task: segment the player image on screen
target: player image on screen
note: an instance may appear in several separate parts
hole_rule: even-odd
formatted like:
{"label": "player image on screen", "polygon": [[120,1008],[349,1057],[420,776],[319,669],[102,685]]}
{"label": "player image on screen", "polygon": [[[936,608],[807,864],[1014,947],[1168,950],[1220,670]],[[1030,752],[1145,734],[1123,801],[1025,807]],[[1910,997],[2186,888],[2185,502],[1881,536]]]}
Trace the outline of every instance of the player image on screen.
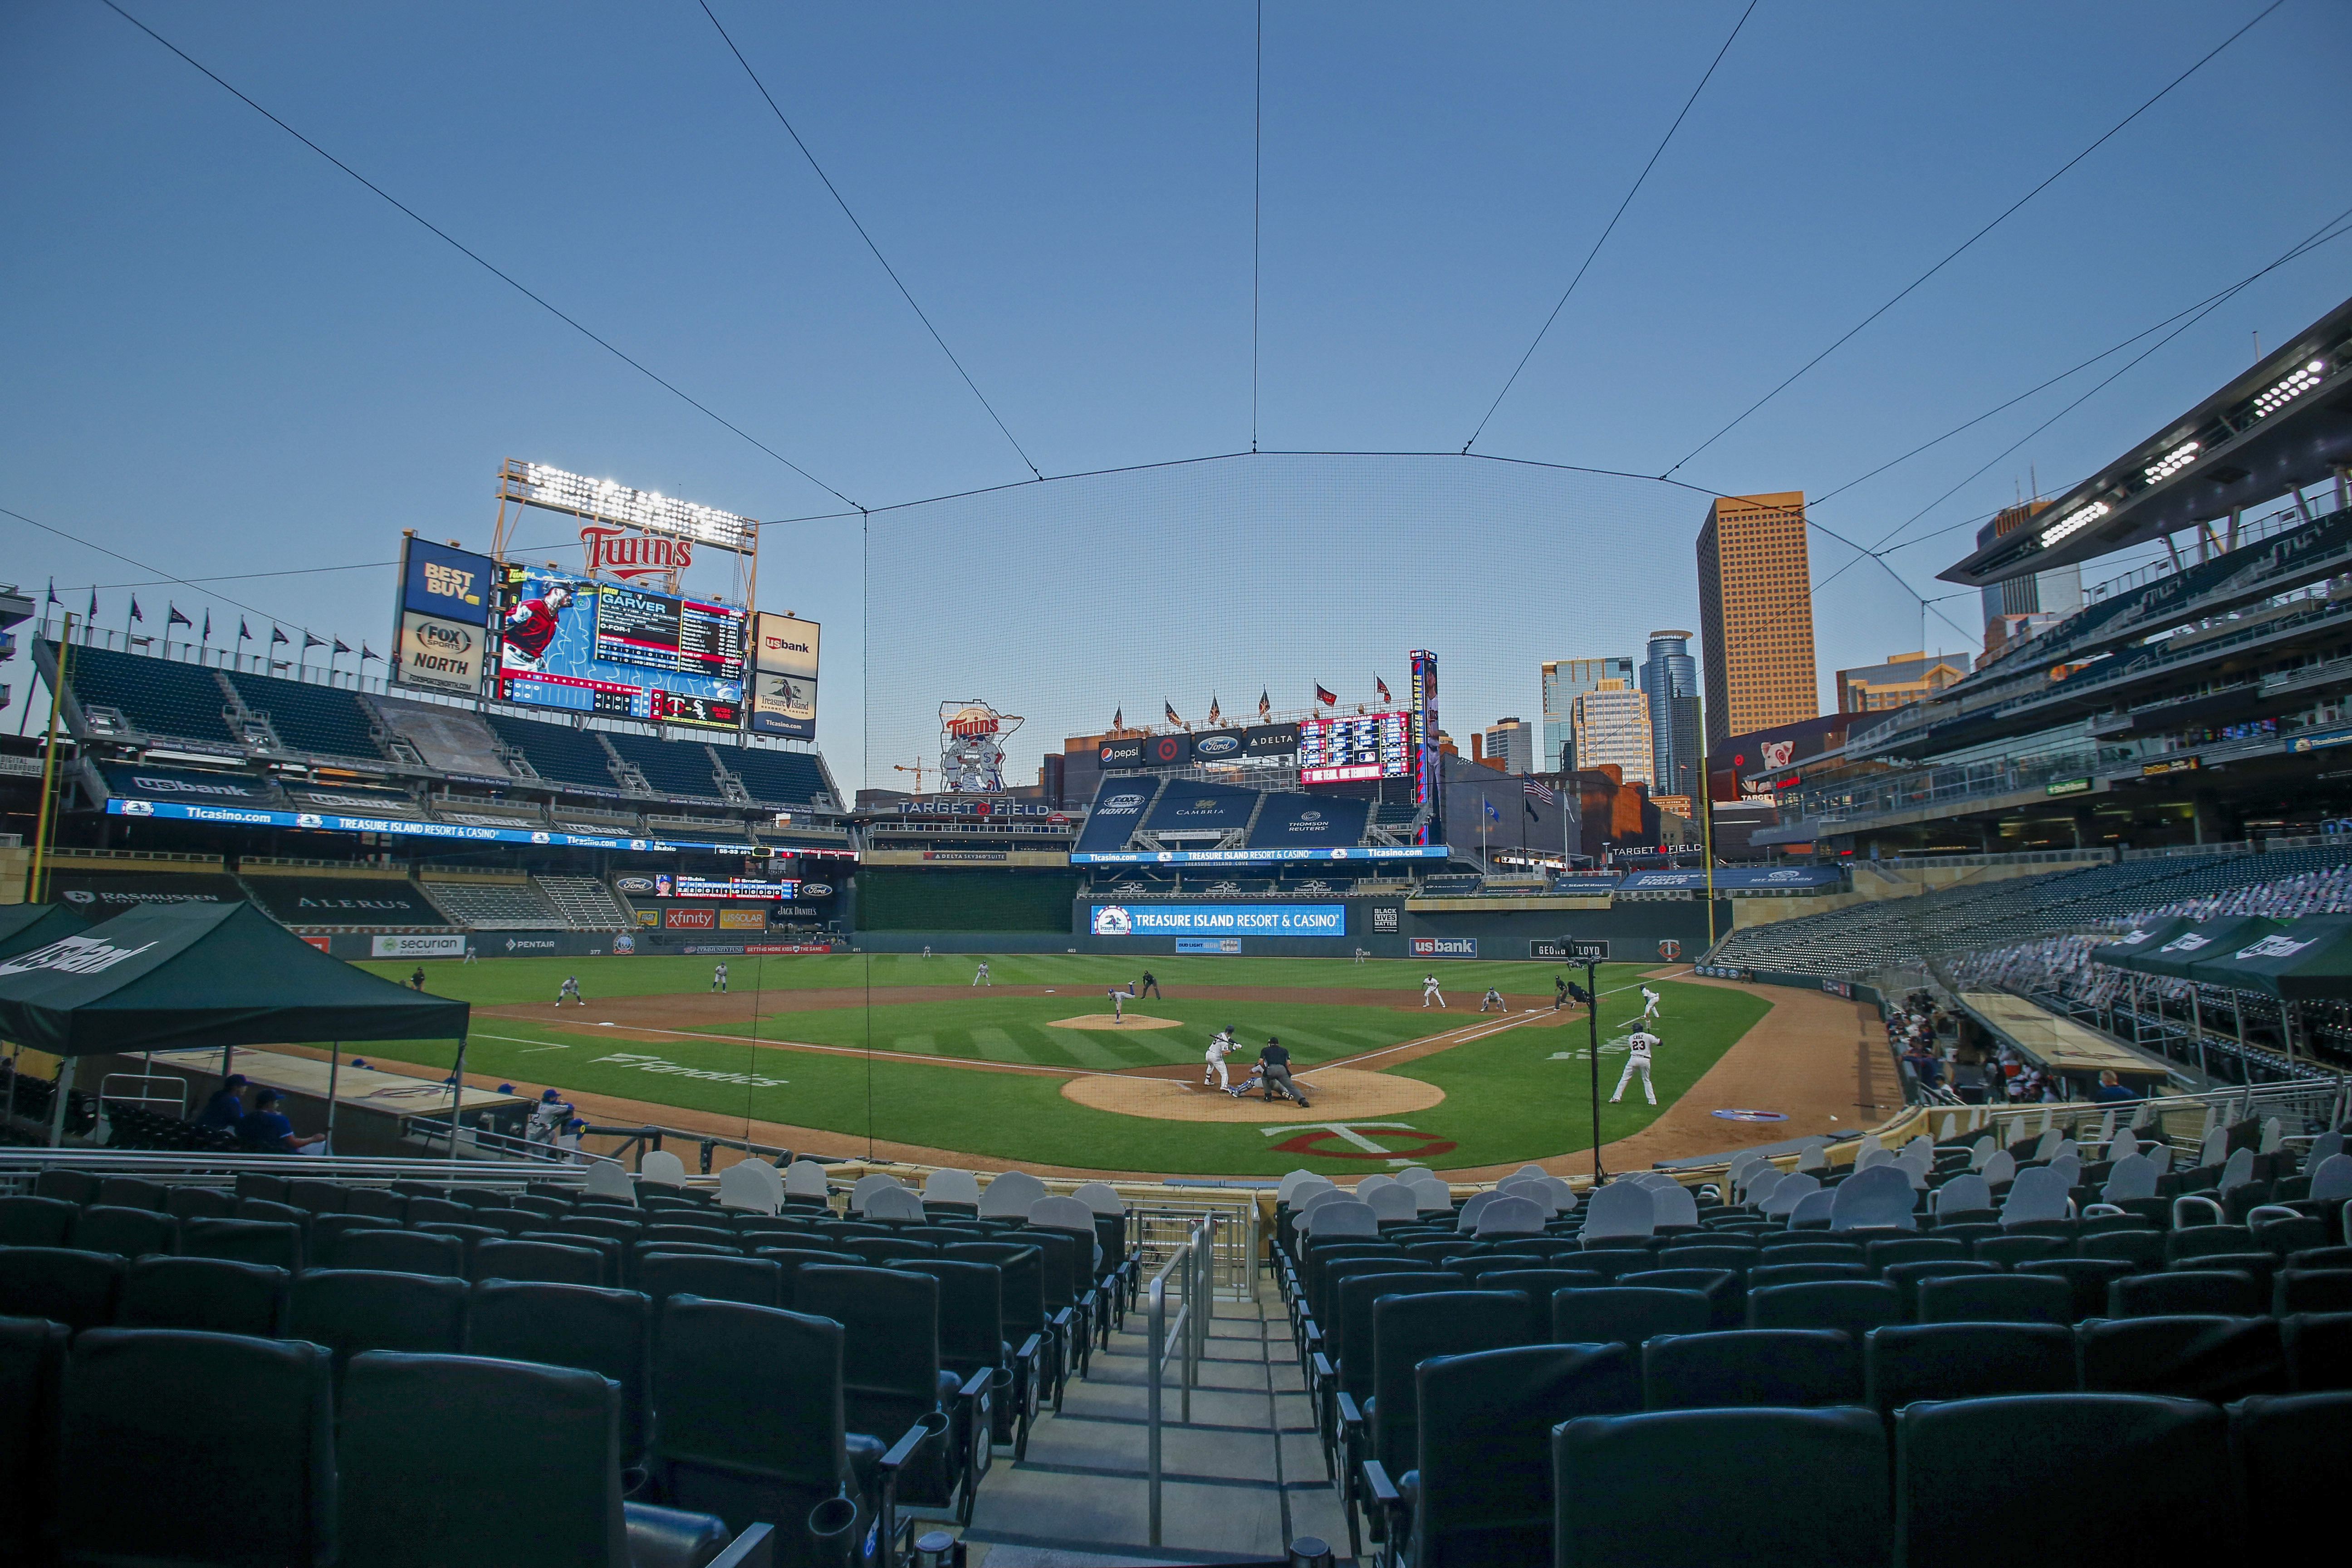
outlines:
{"label": "player image on screen", "polygon": [[718,602],[509,565],[502,569],[497,608],[499,662],[495,694],[515,703],[580,712],[603,713],[698,728],[736,730],[743,723],[747,612]]}

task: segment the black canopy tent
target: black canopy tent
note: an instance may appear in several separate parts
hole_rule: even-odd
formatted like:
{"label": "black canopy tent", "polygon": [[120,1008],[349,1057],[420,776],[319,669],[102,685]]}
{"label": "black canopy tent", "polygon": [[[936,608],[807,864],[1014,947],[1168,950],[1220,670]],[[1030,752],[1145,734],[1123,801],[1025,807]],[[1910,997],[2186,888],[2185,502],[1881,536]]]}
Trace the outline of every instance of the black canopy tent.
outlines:
{"label": "black canopy tent", "polygon": [[2278,929],[2279,922],[2261,916],[2228,916],[2186,925],[2166,942],[2140,954],[2127,964],[2142,973],[2170,979],[2205,979],[2207,962],[2260,940]]}
{"label": "black canopy tent", "polygon": [[459,1044],[451,1112],[453,1158],[469,1005],[410,991],[320,952],[248,903],[175,905],[137,910],[0,960],[0,1037],[61,1057],[51,1143],[60,1141],[74,1058],[94,1054],[262,1045],[328,1039],[341,1041],[454,1037]]}
{"label": "black canopy tent", "polygon": [[2089,956],[2092,962],[2128,970],[2137,969],[2138,958],[2168,942],[2193,923],[2185,917],[2164,917],[2147,925],[2139,926],[2090,950]]}
{"label": "black canopy tent", "polygon": [[90,921],[64,904],[25,904],[0,906],[0,960],[89,929]]}

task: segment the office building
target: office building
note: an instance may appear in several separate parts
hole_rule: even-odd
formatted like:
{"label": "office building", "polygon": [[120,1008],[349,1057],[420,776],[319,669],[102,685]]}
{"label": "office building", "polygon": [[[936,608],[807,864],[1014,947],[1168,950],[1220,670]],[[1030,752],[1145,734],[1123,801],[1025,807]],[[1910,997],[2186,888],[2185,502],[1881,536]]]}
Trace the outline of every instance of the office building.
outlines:
{"label": "office building", "polygon": [[1535,773],[1536,728],[1514,716],[1498,721],[1486,729],[1483,735],[1483,759],[1488,766],[1514,774]]}
{"label": "office building", "polygon": [[1578,695],[1597,689],[1604,679],[1616,679],[1632,686],[1635,677],[1634,662],[1628,657],[1549,661],[1542,664],[1542,771],[1571,771],[1582,765],[1572,754],[1571,707]]}
{"label": "office building", "polygon": [[[2011,578],[1985,586],[1980,593],[1985,631],[1984,659],[1991,660],[2014,645],[2031,639],[2084,605],[2081,568],[2078,563]],[[2001,510],[1977,532],[1979,550],[2023,527],[2051,505],[2048,500],[2037,500]]]}
{"label": "office building", "polygon": [[1719,498],[1710,505],[1696,544],[1700,599],[1706,733],[1710,752],[1728,738],[1819,716],[1804,501],[1802,491]]}
{"label": "office building", "polygon": [[1946,689],[1969,673],[1971,661],[1969,656],[1938,654],[1932,658],[1922,652],[1892,655],[1881,665],[1836,671],[1838,711],[1847,713],[1874,712],[1902,708]]}
{"label": "office building", "polygon": [[1648,698],[1653,736],[1654,789],[1664,794],[1690,796],[1698,793],[1704,763],[1700,727],[1698,673],[1686,644],[1694,634],[1683,629],[1651,632],[1639,683]]}
{"label": "office building", "polygon": [[1651,785],[1654,758],[1648,696],[1622,679],[1610,679],[1575,698],[1571,707],[1571,741],[1578,772],[1588,772],[1610,765],[1618,767],[1622,783]]}

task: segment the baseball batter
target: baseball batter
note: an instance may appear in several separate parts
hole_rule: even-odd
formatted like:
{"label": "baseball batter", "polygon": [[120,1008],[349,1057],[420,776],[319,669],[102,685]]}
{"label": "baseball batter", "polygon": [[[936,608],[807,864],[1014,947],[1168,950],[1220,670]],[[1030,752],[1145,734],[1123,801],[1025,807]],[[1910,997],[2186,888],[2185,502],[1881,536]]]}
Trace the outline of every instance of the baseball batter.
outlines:
{"label": "baseball batter", "polygon": [[1212,1084],[1229,1094],[1234,1094],[1225,1058],[1238,1047],[1232,1026],[1228,1026],[1212,1037],[1205,1053],[1206,1067],[1203,1080],[1204,1088]]}

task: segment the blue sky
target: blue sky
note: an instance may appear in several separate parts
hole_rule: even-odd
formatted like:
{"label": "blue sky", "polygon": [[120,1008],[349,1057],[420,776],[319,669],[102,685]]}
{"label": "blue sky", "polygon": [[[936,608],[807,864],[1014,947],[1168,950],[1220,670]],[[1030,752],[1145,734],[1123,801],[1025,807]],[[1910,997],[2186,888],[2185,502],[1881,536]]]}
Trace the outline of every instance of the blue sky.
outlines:
{"label": "blue sky", "polygon": [[[388,562],[401,529],[487,543],[499,461],[526,457],[776,520],[843,510],[834,498],[577,336],[92,0],[45,0],[0,16],[0,504],[186,579]],[[330,7],[123,0],[127,9],[520,281],[866,507],[1023,480],[1028,473],[779,128],[696,3]],[[1215,487],[1225,548],[1265,552],[1265,597],[1187,605],[1184,539],[1201,489],[1141,481],[1034,487],[987,505],[771,528],[761,600],[828,623],[824,743],[845,775],[919,747],[937,699],[1008,692],[1032,713],[1023,745],[1171,697],[1183,709],[1233,681],[1399,679],[1408,645],[1445,654],[1454,731],[1534,707],[1536,658],[1639,651],[1643,630],[1694,624],[1697,494],[1655,486],[1433,477],[1370,460],[1344,468],[1261,465]],[[1052,475],[1249,448],[1254,5],[764,7],[712,0],[740,46],[1029,456]],[[2220,42],[2267,3],[1882,6],[1761,2],[1476,449],[1656,475]],[[1427,6],[1267,4],[1258,442],[1268,449],[1459,449],[1744,6]],[[2258,269],[2352,204],[2333,79],[2352,58],[2352,10],[2290,1],[1780,398],[1676,472],[1704,489],[1824,492]],[[1929,512],[1915,533],[1981,517],[2029,479],[2062,489],[2350,293],[2350,240],[2274,271]],[[1874,543],[2060,408],[2118,358],[1821,505],[1818,521]],[[137,591],[383,646],[392,572],[370,567]],[[1866,563],[1822,591],[1816,616],[1822,676],[1901,648],[1969,646],[1973,605],[1944,603],[1963,637]],[[0,516],[8,577],[79,590],[156,576]],[[1922,593],[1968,541],[1962,530],[1893,557]],[[988,592],[959,592],[958,552],[986,556]],[[1457,497],[1412,529],[1412,499],[1434,483]],[[1816,533],[1817,579],[1849,553]],[[1380,521],[1351,537],[1353,497]]]}

